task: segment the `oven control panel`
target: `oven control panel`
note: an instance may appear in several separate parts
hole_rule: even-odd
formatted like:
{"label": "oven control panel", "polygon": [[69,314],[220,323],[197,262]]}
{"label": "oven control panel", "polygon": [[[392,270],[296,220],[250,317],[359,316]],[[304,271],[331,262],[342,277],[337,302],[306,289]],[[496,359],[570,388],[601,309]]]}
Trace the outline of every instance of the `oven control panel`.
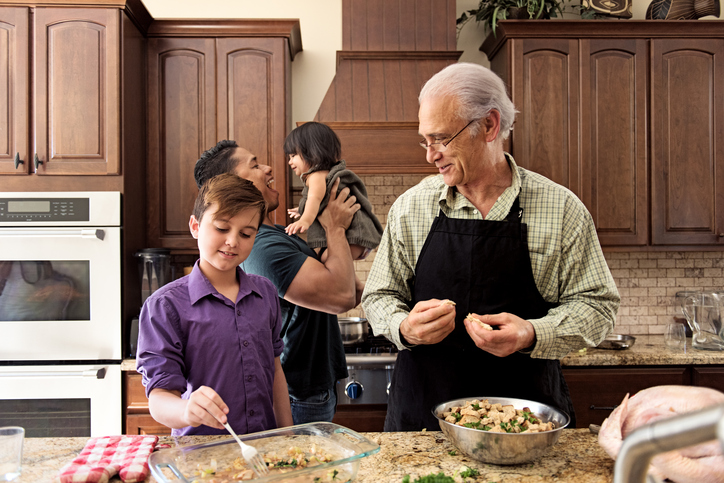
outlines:
{"label": "oven control panel", "polygon": [[12,198],[2,197],[0,201],[0,222],[16,222],[20,223],[37,222],[84,222],[89,221],[89,198],[53,198],[49,197],[27,198]]}

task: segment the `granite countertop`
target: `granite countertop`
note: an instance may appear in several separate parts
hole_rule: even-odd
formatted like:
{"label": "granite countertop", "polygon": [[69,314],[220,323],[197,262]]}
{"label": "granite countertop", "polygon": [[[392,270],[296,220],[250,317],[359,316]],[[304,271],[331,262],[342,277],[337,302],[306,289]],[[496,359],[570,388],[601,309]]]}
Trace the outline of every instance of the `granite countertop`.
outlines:
{"label": "granite countertop", "polygon": [[609,350],[593,348],[571,353],[561,360],[562,366],[624,366],[657,365],[701,365],[724,364],[724,351],[712,351],[694,350],[691,346],[691,338],[687,339],[687,345],[684,351],[673,351],[665,346],[663,335],[637,335],[634,345],[630,348],[619,350]]}
{"label": "granite countertop", "polygon": [[[383,433],[364,433],[365,437],[378,443],[381,448],[379,452],[361,460],[356,481],[362,483],[401,482],[403,477],[409,473],[412,480],[432,473],[436,474],[442,472],[451,477],[463,466],[477,469],[481,476],[467,481],[496,482],[533,482],[586,483],[611,482],[614,463],[598,445],[597,437],[587,429],[564,429],[556,445],[545,455],[533,463],[510,466],[498,466],[478,462],[460,454],[450,455],[455,448],[440,431]],[[53,481],[61,468],[81,452],[88,438],[26,438],[24,442],[23,471],[15,483],[33,483]],[[193,444],[228,438],[217,436],[178,437],[161,437],[159,443],[174,446]],[[152,476],[146,482],[157,482]],[[119,482],[117,476],[110,481]],[[457,476],[456,481],[464,481]]]}
{"label": "granite countertop", "polygon": [[[707,351],[695,350],[691,348],[691,339],[687,339],[687,347],[685,351],[676,352],[665,347],[663,335],[638,335],[633,346],[624,350],[587,349],[569,354],[560,361],[563,366],[617,366],[662,365],[701,365],[724,364],[724,351]],[[122,362],[122,371],[135,371],[135,359],[127,359]]]}

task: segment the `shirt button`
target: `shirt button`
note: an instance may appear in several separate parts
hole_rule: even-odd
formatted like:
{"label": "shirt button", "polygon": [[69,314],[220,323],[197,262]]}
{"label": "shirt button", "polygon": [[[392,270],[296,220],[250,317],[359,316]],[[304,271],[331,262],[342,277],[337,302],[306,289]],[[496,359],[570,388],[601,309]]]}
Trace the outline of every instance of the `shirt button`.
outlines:
{"label": "shirt button", "polygon": [[241,311],[239,310],[237,310],[237,315],[241,316],[239,315],[241,315]]}
{"label": "shirt button", "polygon": [[255,410],[250,410],[249,413],[250,416],[253,416],[255,412],[253,411]]}
{"label": "shirt button", "polygon": [[248,341],[244,341],[243,344],[245,347],[248,347],[249,344]]}
{"label": "shirt button", "polygon": [[248,376],[247,379],[247,381],[251,382],[252,380],[252,376]]}

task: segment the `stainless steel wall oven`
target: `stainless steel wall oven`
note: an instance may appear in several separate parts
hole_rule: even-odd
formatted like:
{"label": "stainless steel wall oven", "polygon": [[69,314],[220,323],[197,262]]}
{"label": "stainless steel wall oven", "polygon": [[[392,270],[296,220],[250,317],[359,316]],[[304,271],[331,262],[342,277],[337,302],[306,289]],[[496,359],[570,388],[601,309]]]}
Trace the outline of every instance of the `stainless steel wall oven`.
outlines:
{"label": "stainless steel wall oven", "polygon": [[0,356],[0,426],[15,425],[24,426],[27,437],[119,435],[121,431],[121,197],[120,192],[66,192],[26,193],[0,193]]}

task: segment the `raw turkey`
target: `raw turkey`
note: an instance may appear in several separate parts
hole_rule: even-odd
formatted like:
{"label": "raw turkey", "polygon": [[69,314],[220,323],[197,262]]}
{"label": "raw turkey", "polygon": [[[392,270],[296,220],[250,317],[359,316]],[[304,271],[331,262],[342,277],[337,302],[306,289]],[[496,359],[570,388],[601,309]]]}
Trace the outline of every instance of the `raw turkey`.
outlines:
{"label": "raw turkey", "polygon": [[[627,435],[640,426],[680,414],[687,413],[715,405],[724,404],[724,394],[708,387],[673,386],[657,386],[640,391],[629,399],[628,393],[621,403],[602,424],[598,440],[602,448],[615,460]],[[657,455],[653,458],[648,472],[661,480],[667,479],[678,483],[724,483],[724,456],[720,444],[715,441]]]}

